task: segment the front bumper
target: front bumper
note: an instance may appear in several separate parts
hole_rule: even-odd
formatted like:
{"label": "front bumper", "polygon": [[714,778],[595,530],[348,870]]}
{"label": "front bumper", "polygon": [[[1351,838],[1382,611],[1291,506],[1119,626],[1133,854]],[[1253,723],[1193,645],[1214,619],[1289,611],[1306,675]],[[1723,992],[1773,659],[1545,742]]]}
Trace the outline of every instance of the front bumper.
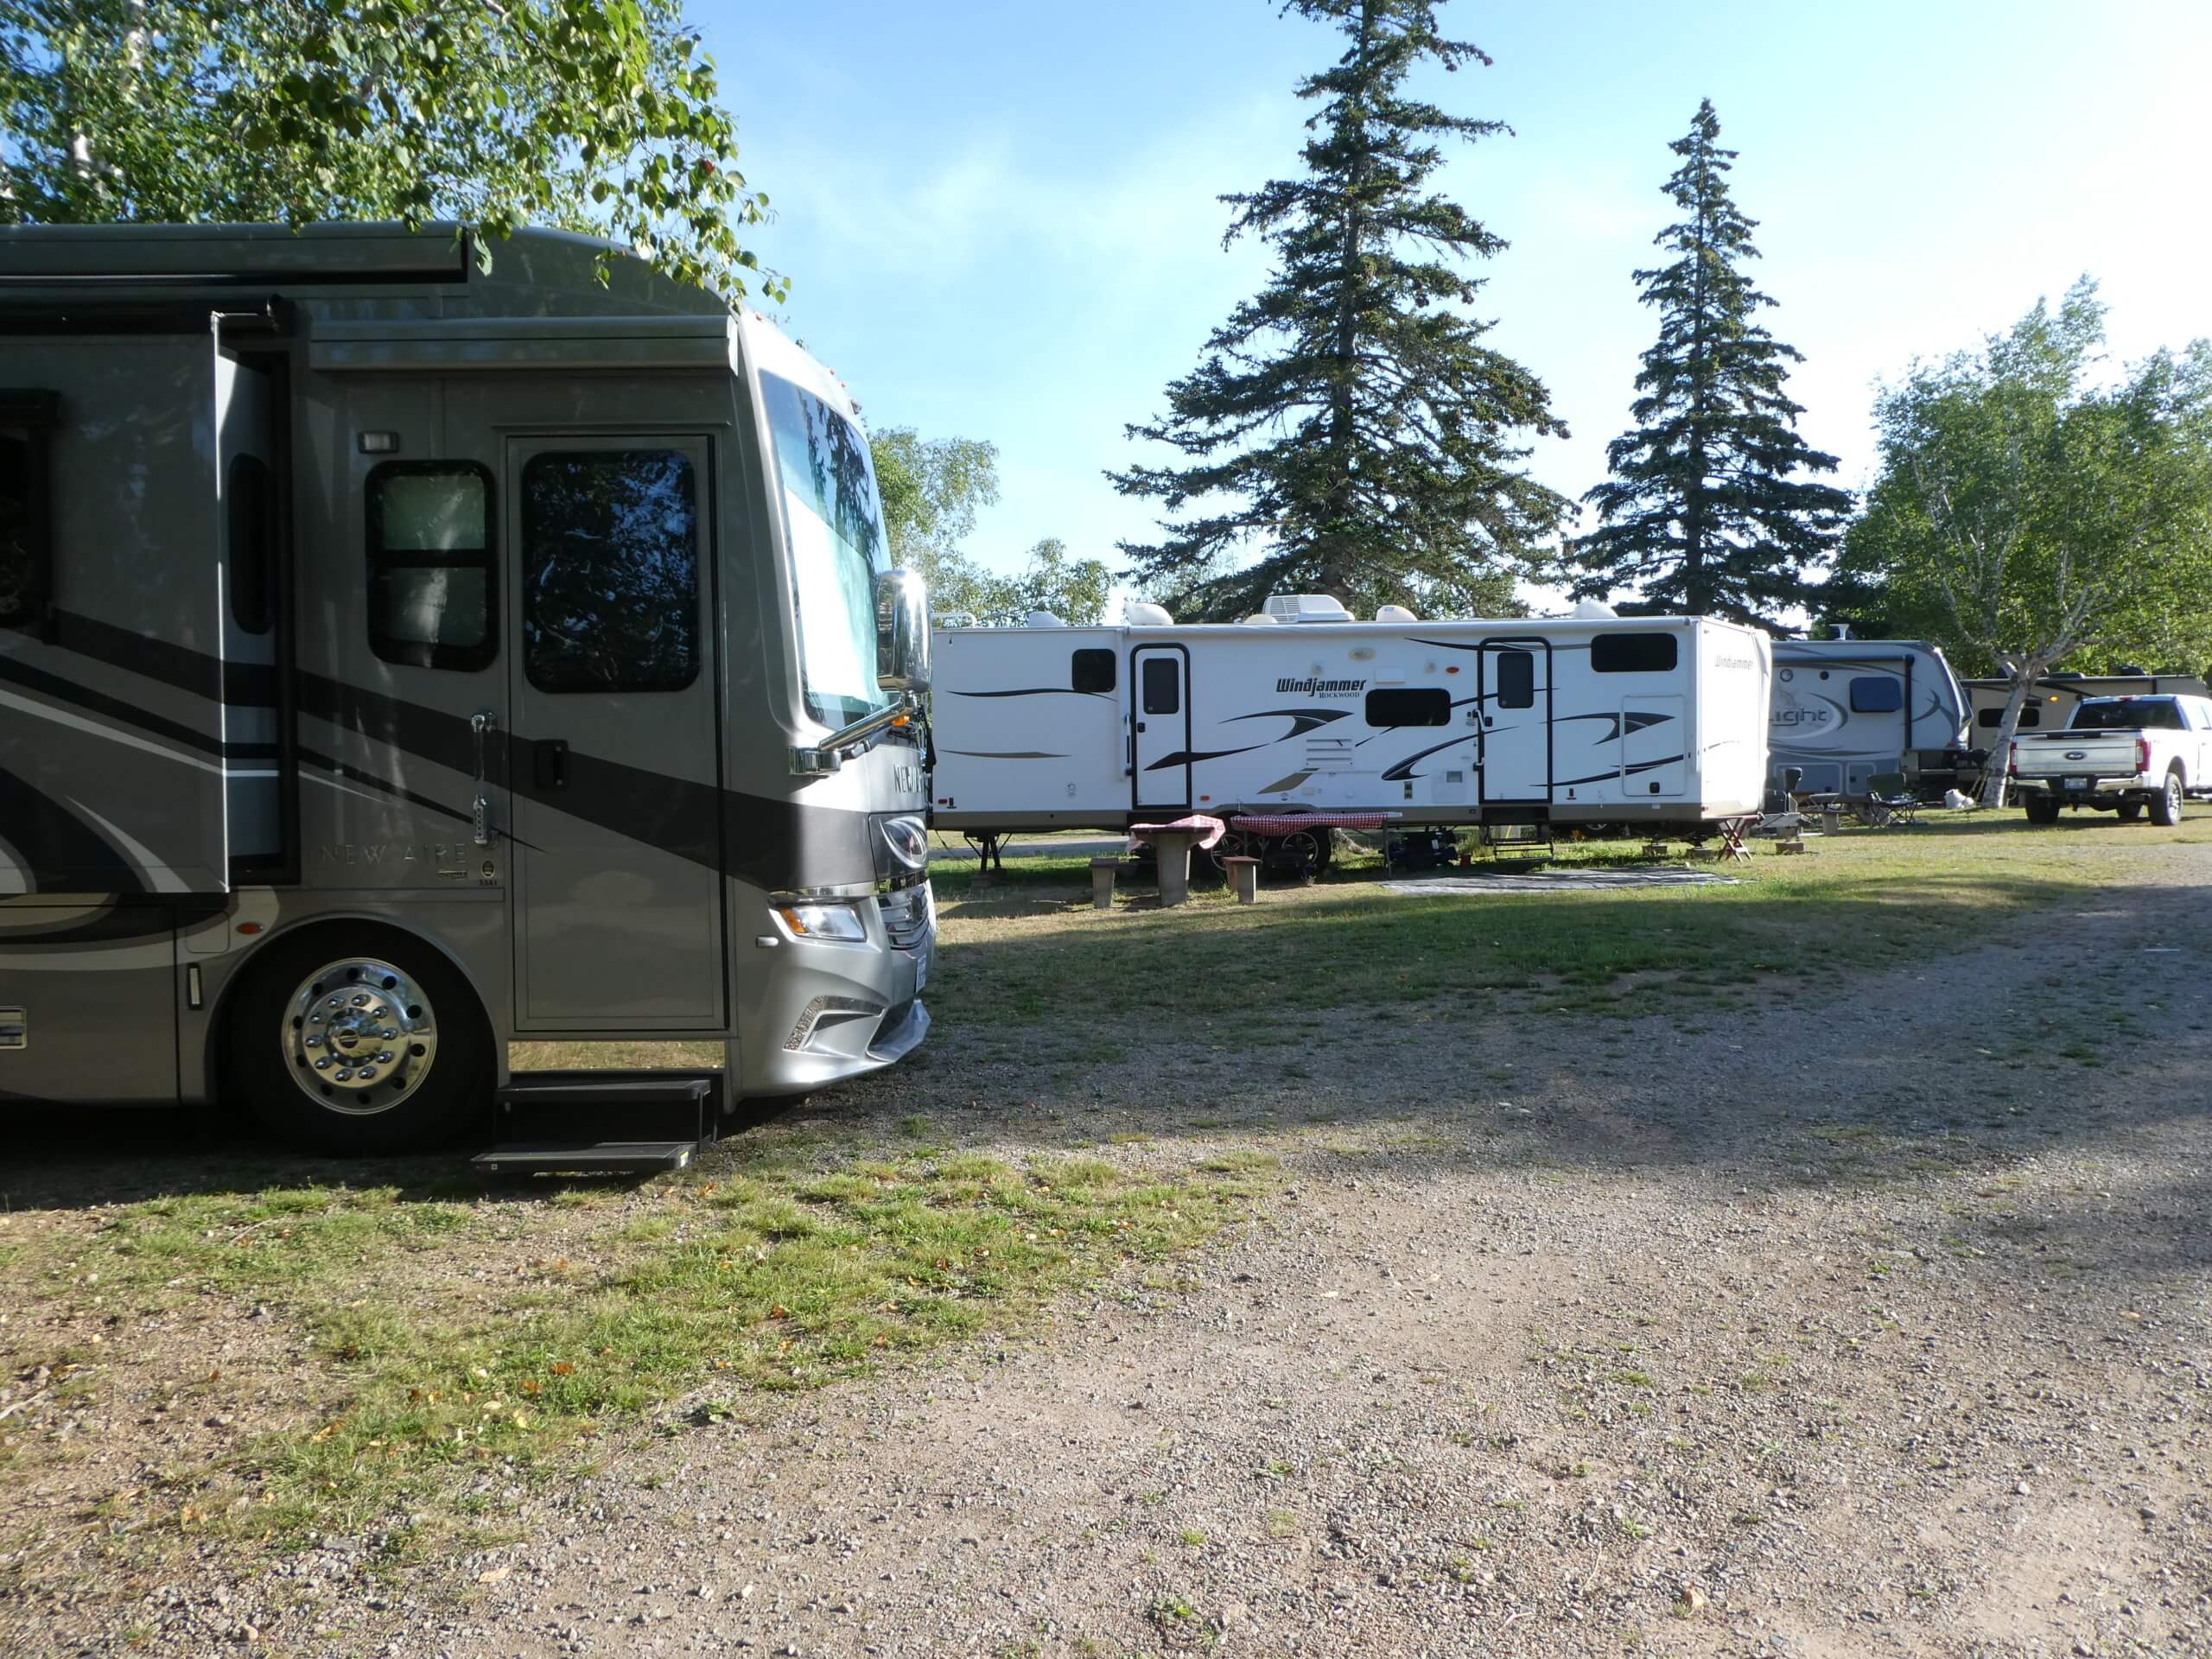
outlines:
{"label": "front bumper", "polygon": [[764,979],[756,1009],[741,1039],[741,1091],[748,1096],[807,1093],[895,1063],[918,1047],[931,1023],[921,995],[935,959],[934,899],[925,881],[899,892],[854,901],[865,917],[868,938],[855,942],[793,938],[779,928]]}

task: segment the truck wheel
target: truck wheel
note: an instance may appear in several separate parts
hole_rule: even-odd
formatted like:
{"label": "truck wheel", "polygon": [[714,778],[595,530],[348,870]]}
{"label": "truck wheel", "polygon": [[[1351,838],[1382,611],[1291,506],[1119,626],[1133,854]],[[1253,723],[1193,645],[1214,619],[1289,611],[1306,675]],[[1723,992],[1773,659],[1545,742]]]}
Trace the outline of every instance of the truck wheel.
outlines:
{"label": "truck wheel", "polygon": [[364,924],[317,928],[275,943],[252,964],[228,1011],[226,1034],[229,1084],[271,1131],[296,1145],[340,1154],[383,1154],[427,1149],[450,1140],[487,1114],[495,1077],[493,1042],[483,1012],[465,977],[440,952],[397,929]]}
{"label": "truck wheel", "polygon": [[2142,817],[2145,804],[2139,800],[2126,800],[2120,803],[2116,810],[2119,819],[2123,822],[2135,822]]}
{"label": "truck wheel", "polygon": [[2152,798],[2150,807],[2152,821],[2161,827],[2171,827],[2182,822],[2184,792],[2183,778],[2178,770],[2169,770],[2161,791]]}
{"label": "truck wheel", "polygon": [[2059,803],[2054,798],[2046,796],[2032,795],[2026,798],[2023,803],[2028,821],[2035,825],[2048,825],[2056,823],[2059,816]]}

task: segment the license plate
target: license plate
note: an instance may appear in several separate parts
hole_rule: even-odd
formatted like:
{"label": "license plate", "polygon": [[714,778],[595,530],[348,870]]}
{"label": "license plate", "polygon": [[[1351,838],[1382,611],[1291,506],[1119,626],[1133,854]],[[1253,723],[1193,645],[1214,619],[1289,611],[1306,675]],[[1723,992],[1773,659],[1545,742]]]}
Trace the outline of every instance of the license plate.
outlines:
{"label": "license plate", "polygon": [[2086,791],[2091,787],[2092,779],[2083,777],[2069,777],[2064,781],[2064,785],[2067,790],[2075,791]]}
{"label": "license plate", "polygon": [[931,956],[926,952],[917,957],[917,978],[915,989],[918,993],[926,986],[931,965]]}

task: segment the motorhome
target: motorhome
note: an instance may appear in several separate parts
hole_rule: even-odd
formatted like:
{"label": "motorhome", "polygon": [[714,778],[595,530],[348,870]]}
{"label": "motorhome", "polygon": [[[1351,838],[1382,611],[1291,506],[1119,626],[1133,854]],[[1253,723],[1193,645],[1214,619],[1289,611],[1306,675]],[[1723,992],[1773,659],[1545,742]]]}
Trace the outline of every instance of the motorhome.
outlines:
{"label": "motorhome", "polygon": [[1421,620],[1396,607],[1357,621],[1332,598],[1281,595],[1242,623],[1178,625],[1156,606],[1133,605],[1121,626],[1067,626],[1040,614],[1028,626],[940,629],[932,638],[933,823],[975,834],[1069,826],[1116,828],[1184,813],[1380,812],[1406,825],[1507,824],[1696,830],[1758,810],[1765,772],[1770,653],[1764,634],[1714,619]]}
{"label": "motorhome", "polygon": [[[680,1160],[701,1100],[799,1093],[898,1060],[923,1039],[932,937],[917,692],[925,685],[927,635],[918,583],[889,569],[866,441],[839,380],[764,321],[588,238],[525,230],[487,250],[453,227],[122,226],[0,230],[0,1101],[31,1109],[77,1102],[188,1103],[233,1095],[298,1140],[351,1152],[423,1146],[477,1122],[497,1091],[520,1167],[575,1147],[533,1141],[533,1107],[557,1102],[649,1163]],[[721,1079],[510,1078],[508,1047],[515,1042],[718,1044]],[[648,1133],[644,1120],[674,1101],[678,1129]]]}
{"label": "motorhome", "polygon": [[1933,798],[1980,774],[1982,760],[1967,748],[1966,696],[1939,648],[1925,641],[1848,639],[1782,641],[1774,645],[1774,679],[1768,766],[1770,794],[1778,796],[1787,789],[1786,772],[1796,771],[1799,792],[1864,797],[1873,792],[1876,778],[1897,777],[1904,790]]}

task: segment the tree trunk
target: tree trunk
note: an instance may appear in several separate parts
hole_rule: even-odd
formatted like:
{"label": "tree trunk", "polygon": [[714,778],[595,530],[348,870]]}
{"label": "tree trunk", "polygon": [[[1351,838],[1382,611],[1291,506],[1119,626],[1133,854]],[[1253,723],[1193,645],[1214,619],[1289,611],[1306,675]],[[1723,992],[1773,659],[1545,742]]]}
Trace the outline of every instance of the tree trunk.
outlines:
{"label": "tree trunk", "polygon": [[1989,749],[1990,757],[1982,785],[1981,804],[1989,808],[2002,808],[2005,804],[2008,781],[2006,769],[2019,718],[2034,686],[2045,672],[2049,664],[2040,658],[2031,658],[2013,664],[2012,680],[2002,719]]}

